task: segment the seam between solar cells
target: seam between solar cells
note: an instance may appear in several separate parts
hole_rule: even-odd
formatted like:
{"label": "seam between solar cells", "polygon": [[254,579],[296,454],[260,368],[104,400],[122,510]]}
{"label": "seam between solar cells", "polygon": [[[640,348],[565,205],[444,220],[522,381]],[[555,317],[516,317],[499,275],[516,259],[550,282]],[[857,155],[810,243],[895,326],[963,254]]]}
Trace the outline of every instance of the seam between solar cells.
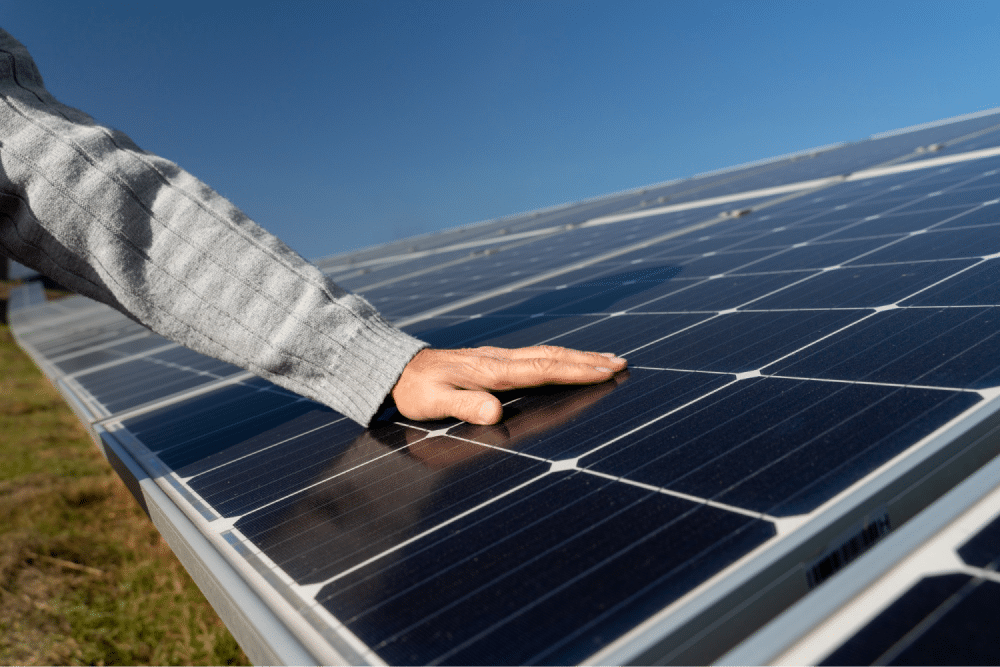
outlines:
{"label": "seam between solar cells", "polygon": [[[207,474],[256,455],[301,437],[309,435],[343,422],[347,418],[342,418],[303,432],[291,437],[278,441],[254,451],[254,452],[237,457],[225,463],[214,466],[198,472],[197,475]],[[185,477],[178,477],[182,482],[187,483],[196,476],[196,475],[192,475]],[[303,399],[302,403],[309,399]]]}
{"label": "seam between solar cells", "polygon": [[229,385],[240,384],[258,377],[251,373],[245,372],[211,381],[193,388],[150,401],[139,405],[127,408],[113,414],[103,409],[97,423],[124,420],[164,407],[208,393]]}
{"label": "seam between solar cells", "polygon": [[581,472],[649,491],[663,494],[753,518],[760,519],[775,523],[781,519],[767,514],[712,500],[708,498],[692,495],[658,486],[652,485],[629,479],[623,476],[618,476],[584,468],[575,467],[574,469]]}
{"label": "seam between solar cells", "polygon": [[[171,349],[180,348],[181,346],[167,340],[160,346],[122,357],[95,365],[67,374],[66,377],[71,378],[75,378],[93,372],[107,369],[138,359],[143,359],[147,358],[151,355]],[[160,365],[172,365],[165,362]],[[174,364],[173,367],[182,368]]]}
{"label": "seam between solar cells", "polygon": [[966,583],[960,590],[953,594],[931,613],[884,652],[876,660],[876,664],[889,664],[908,648],[927,629],[931,627],[950,610],[956,606],[963,596],[962,594],[978,585],[978,581],[973,580]]}
{"label": "seam between solar cells", "polygon": [[[663,418],[668,416],[701,400],[703,396],[632,430],[616,439],[586,451],[572,458],[544,458],[516,450],[506,449],[502,447],[465,438],[460,435],[447,434],[449,438],[497,450],[509,454],[549,463],[550,467],[546,474],[568,470],[587,474],[632,486],[710,506],[755,518],[776,522],[779,518],[755,511],[697,496],[629,479],[623,476],[617,476],[578,466],[578,461],[584,457],[595,452],[619,439],[624,438],[637,432]],[[720,390],[734,383],[730,383],[718,388]],[[712,373],[723,375],[733,375],[730,373]],[[410,425],[400,422],[401,427]],[[443,429],[441,433],[446,433],[448,429]]]}
{"label": "seam between solar cells", "polygon": [[403,541],[371,557],[352,566],[321,582],[312,584],[298,585],[303,595],[316,605],[321,605],[315,598],[323,587],[338,580],[411,544],[486,507],[535,483],[542,477],[550,473],[547,472],[532,478],[482,502],[465,511]]}
{"label": "seam between solar cells", "polygon": [[838,383],[856,385],[863,385],[928,390],[971,393],[984,396],[987,390],[973,389],[958,387],[950,387],[939,385],[924,385],[908,383],[898,383],[858,380],[851,380],[832,378],[825,378],[807,377],[777,374],[762,374],[763,377],[768,377],[778,379],[801,380],[807,380],[813,382],[823,382]]}
{"label": "seam between solar cells", "polygon": [[116,346],[155,335],[148,331],[144,331],[138,333],[126,336],[101,343],[76,351],[53,357],[49,360],[54,364],[86,354]]}
{"label": "seam between solar cells", "polygon": [[[658,528],[620,552],[607,557],[603,562],[599,562],[537,598],[530,604],[504,617],[491,626],[451,649],[437,658],[434,662],[440,662],[497,628],[508,623],[512,619],[524,613],[534,606],[555,595],[575,582],[598,570],[604,565],[610,562],[624,552],[630,551],[644,542],[651,539],[675,521],[697,510],[692,509],[679,517],[675,518],[672,522]],[[599,524],[610,520],[616,515],[612,515],[586,530],[595,530]],[[539,655],[543,655],[556,647],[549,647]],[[585,630],[588,626],[578,628],[577,632]],[[620,509],[618,514],[623,513],[628,507]],[[540,656],[536,655],[529,662]],[[576,633],[563,640],[573,637]],[[633,503],[638,504],[642,500]],[[543,554],[535,557],[540,558]],[[516,573],[515,569],[511,574]]]}
{"label": "seam between solar cells", "polygon": [[[465,263],[482,257],[481,253],[473,253],[450,261],[437,264],[360,287],[355,290],[362,294],[364,291],[376,289],[394,283],[409,280],[420,275],[437,271],[441,269]],[[540,231],[532,238],[491,250],[495,252],[502,252],[536,241],[540,237],[559,233],[563,229],[545,229]],[[453,250],[449,247],[443,251]],[[428,254],[434,254],[428,250]]]}

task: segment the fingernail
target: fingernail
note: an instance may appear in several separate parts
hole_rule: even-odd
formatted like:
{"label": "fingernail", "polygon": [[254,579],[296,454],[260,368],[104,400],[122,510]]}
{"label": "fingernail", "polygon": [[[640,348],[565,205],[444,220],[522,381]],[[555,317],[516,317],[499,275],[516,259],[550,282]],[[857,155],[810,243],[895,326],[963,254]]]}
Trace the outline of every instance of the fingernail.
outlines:
{"label": "fingernail", "polygon": [[593,367],[597,370],[603,372],[613,372],[613,370],[609,368],[599,367]]}
{"label": "fingernail", "polygon": [[494,410],[492,405],[488,403],[482,405],[479,415],[481,422],[488,423],[492,421],[493,414]]}
{"label": "fingernail", "polygon": [[602,356],[613,359],[617,357],[615,353],[609,353],[611,352],[607,353],[598,353]]}

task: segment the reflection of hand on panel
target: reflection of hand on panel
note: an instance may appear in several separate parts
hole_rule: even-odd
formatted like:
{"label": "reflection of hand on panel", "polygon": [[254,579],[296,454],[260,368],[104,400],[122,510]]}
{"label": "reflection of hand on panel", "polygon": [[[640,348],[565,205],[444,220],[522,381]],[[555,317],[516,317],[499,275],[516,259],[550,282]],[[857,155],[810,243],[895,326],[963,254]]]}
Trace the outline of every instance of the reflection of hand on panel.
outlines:
{"label": "reflection of hand on panel", "polygon": [[[626,370],[605,383],[582,387],[551,387],[530,391],[508,405],[509,419],[493,427],[458,423],[450,429],[456,436],[494,445],[488,447],[445,435],[426,436],[424,431],[395,424],[381,424],[361,433],[348,449],[317,477],[318,483],[295,498],[283,511],[270,515],[271,526],[258,533],[255,543],[300,583],[317,583],[392,549],[410,538],[472,506],[517,485],[548,468],[545,463],[499,451],[494,447],[511,447],[524,438],[539,435],[581,416],[628,378]],[[402,552],[382,556],[394,561]],[[378,587],[370,580],[365,587]]]}
{"label": "reflection of hand on panel", "polygon": [[616,373],[610,380],[599,384],[582,387],[558,387],[539,391],[515,401],[507,406],[508,417],[498,424],[482,426],[467,424],[461,424],[449,430],[449,434],[498,447],[510,448],[518,442],[532,436],[537,436],[568,423],[588,410],[629,378],[629,371]]}

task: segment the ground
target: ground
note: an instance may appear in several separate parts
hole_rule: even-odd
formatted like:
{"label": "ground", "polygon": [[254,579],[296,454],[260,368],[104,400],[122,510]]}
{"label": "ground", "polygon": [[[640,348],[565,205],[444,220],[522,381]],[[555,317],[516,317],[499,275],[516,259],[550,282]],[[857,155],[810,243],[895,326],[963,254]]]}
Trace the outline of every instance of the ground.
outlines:
{"label": "ground", "polygon": [[[59,394],[16,345],[6,324],[0,324],[0,664],[249,664],[248,659],[149,520],[104,459]],[[0,282],[0,312],[5,313],[9,282]]]}

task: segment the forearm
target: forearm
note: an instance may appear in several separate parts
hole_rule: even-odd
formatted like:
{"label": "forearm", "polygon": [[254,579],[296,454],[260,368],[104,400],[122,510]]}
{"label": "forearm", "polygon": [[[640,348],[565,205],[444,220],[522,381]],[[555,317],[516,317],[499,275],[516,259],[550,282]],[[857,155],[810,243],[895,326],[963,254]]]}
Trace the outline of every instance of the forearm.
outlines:
{"label": "forearm", "polygon": [[8,255],[55,278],[70,288],[120,309],[162,335],[204,353],[238,365],[287,388],[324,403],[364,424],[369,420],[410,359],[424,344],[389,326],[364,299],[342,291],[314,267],[246,217],[228,201],[171,162],[143,152],[121,133],[99,126],[85,114],[60,104],[45,91],[28,55],[8,34],[0,32],[0,97],[0,197],[0,244]]}

